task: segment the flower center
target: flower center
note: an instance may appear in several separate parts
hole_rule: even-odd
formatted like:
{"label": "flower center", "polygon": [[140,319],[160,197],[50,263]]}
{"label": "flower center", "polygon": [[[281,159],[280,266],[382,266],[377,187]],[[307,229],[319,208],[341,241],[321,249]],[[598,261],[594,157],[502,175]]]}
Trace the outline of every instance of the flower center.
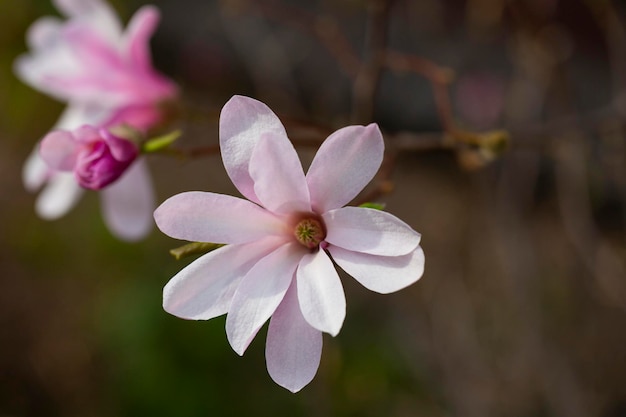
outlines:
{"label": "flower center", "polygon": [[294,234],[298,242],[304,246],[311,249],[316,247],[325,239],[325,231],[323,225],[319,220],[312,218],[304,218],[297,223],[295,227]]}

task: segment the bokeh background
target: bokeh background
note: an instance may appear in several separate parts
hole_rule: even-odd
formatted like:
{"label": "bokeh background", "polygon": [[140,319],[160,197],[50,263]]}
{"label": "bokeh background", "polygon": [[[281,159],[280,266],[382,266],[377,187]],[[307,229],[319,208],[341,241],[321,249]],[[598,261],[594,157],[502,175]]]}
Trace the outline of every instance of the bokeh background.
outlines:
{"label": "bokeh background", "polygon": [[[36,18],[56,13],[48,0],[1,0],[0,9],[0,417],[219,416],[420,416],[626,417],[626,3],[616,0],[395,0],[385,21],[388,48],[429,60],[455,73],[449,91],[454,118],[459,127],[476,133],[504,128],[512,137],[507,151],[494,155],[422,148],[414,142],[445,136],[430,81],[419,74],[383,70],[370,117],[384,128],[390,148],[399,134],[416,146],[397,153],[387,185],[394,190],[380,197],[388,209],[421,232],[427,270],[420,282],[398,293],[384,296],[367,291],[347,276],[343,279],[349,311],[340,335],[325,338],[321,367],[312,383],[295,396],[272,382],[265,369],[263,329],[242,359],[230,349],[224,333],[224,317],[205,322],[182,321],[161,309],[161,287],[190,260],[175,261],[167,252],[180,244],[155,230],[143,243],[131,244],[114,240],[101,221],[97,194],[90,193],[71,214],[56,222],[38,220],[33,209],[35,196],[24,191],[20,180],[22,163],[38,139],[54,124],[62,105],[20,83],[11,71],[14,58],[25,51],[24,32]],[[247,94],[262,100],[278,113],[333,129],[348,124],[353,113],[353,78],[344,70],[338,50],[346,39],[357,56],[367,59],[371,0],[264,1],[155,0],[164,17],[153,43],[156,66],[181,84],[184,108],[176,125],[184,131],[179,147],[207,146],[217,142],[216,114],[232,94]],[[159,201],[187,189],[235,193],[216,154],[190,159],[155,156],[150,159]],[[144,1],[117,0],[112,3],[125,22]],[[305,165],[314,154],[310,147],[301,147]],[[345,35],[333,41],[336,29]]]}

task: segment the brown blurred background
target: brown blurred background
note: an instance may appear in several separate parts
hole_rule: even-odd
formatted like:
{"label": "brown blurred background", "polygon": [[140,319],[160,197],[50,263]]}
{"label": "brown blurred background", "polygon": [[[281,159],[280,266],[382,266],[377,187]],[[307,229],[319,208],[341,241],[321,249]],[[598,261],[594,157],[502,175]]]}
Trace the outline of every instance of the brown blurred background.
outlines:
{"label": "brown blurred background", "polygon": [[[321,367],[312,383],[295,396],[274,384],[265,371],[263,329],[242,359],[232,352],[225,337],[223,317],[207,322],[187,322],[170,316],[161,310],[161,288],[188,261],[174,261],[166,251],[180,244],[156,232],[139,244],[121,243],[110,236],[101,221],[97,196],[90,193],[70,215],[53,223],[38,219],[33,211],[34,196],[25,192],[20,181],[21,165],[38,139],[53,125],[63,106],[21,84],[11,72],[12,60],[25,50],[24,32],[36,18],[56,13],[48,0],[1,1],[0,10],[0,417],[44,416],[93,417],[124,416],[417,416],[626,417],[626,3],[615,0],[394,0],[260,1],[159,0],[164,18],[153,43],[156,66],[177,81],[184,90],[180,147],[208,146],[217,142],[216,114],[230,95],[243,93],[261,100],[294,123],[286,127],[296,140],[303,124],[335,129],[351,122],[379,122],[390,148],[398,151],[383,186],[392,192],[378,196],[388,210],[421,231],[427,269],[421,281],[398,293],[384,296],[366,291],[348,276],[343,280],[348,302],[347,320],[337,338],[325,337]],[[376,66],[376,54],[382,48],[421,58],[454,74],[446,88],[456,129],[477,134],[504,129],[512,139],[504,152],[466,145],[437,150],[437,144],[450,136],[430,79],[420,73]],[[160,201],[188,189],[235,193],[217,155],[185,160],[156,156],[150,160]],[[124,23],[144,1],[113,1]],[[373,89],[360,96],[355,77],[368,76],[367,65],[375,69]],[[310,146],[297,146],[306,165],[314,153]],[[356,74],[349,70],[356,56]]]}

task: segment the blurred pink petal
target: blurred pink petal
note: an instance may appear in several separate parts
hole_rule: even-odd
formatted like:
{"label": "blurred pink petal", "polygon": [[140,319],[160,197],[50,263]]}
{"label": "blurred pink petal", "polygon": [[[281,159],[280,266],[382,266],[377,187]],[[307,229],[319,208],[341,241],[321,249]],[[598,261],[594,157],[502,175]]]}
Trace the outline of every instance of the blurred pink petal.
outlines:
{"label": "blurred pink petal", "polygon": [[52,169],[63,171],[71,171],[76,163],[77,144],[71,132],[67,131],[51,131],[42,141],[40,147],[40,154],[45,163]]}
{"label": "blurred pink petal", "polygon": [[314,378],[320,363],[323,341],[321,332],[310,326],[304,318],[300,310],[295,281],[290,287],[281,303],[272,316],[268,329],[265,353],[268,371],[271,377],[276,383],[294,393],[299,391]]}
{"label": "blurred pink petal", "polygon": [[152,60],[150,50],[147,46],[149,45],[150,39],[156,30],[160,20],[160,12],[155,6],[142,6],[134,15],[128,24],[126,33],[124,35],[124,46],[126,50],[126,55],[134,64],[137,68],[150,69]]}
{"label": "blurred pink petal", "polygon": [[120,179],[101,191],[101,204],[103,218],[111,233],[120,239],[128,241],[136,241],[145,237],[151,231],[153,224],[152,212],[155,206],[155,198],[150,174],[146,162],[140,157],[130,167]]}
{"label": "blurred pink petal", "polygon": [[38,196],[36,202],[35,208],[38,215],[42,218],[48,220],[55,220],[65,215],[78,201],[83,193],[84,189],[78,185],[72,173],[58,173],[50,178],[46,186]]}

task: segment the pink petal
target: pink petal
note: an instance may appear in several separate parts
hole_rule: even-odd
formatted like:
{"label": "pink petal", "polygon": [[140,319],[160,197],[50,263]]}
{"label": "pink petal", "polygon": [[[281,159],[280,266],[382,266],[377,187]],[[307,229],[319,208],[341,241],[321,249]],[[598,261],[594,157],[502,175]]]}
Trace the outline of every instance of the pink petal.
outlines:
{"label": "pink petal", "polygon": [[267,134],[257,144],[250,159],[249,171],[254,183],[254,191],[262,205],[269,210],[281,214],[287,214],[295,212],[311,212],[308,188],[302,167],[295,149],[285,136],[274,136]]}
{"label": "pink petal", "polygon": [[72,171],[76,161],[77,144],[72,132],[60,130],[48,133],[40,143],[40,155],[50,168],[61,171]]}
{"label": "pink petal", "polygon": [[394,257],[370,255],[346,250],[332,245],[327,248],[336,263],[345,271],[352,276],[365,287],[372,291],[384,294],[395,292],[408,286],[420,279],[424,271],[424,252],[419,246],[412,252],[406,255]]}
{"label": "pink petal", "polygon": [[266,359],[268,371],[271,377],[276,383],[294,393],[299,391],[311,381],[315,375],[320,364],[323,340],[321,332],[310,326],[304,318],[300,310],[295,281],[290,287],[283,300],[274,313],[270,321],[266,344]]}
{"label": "pink petal", "polygon": [[150,39],[155,31],[160,19],[160,12],[155,6],[144,6],[137,11],[133,16],[127,27],[124,37],[128,56],[137,68],[147,69],[151,68],[152,64],[150,48]]}
{"label": "pink petal", "polygon": [[327,138],[318,151],[312,163],[306,176],[310,191],[312,204],[315,211],[321,213],[344,206],[352,200],[371,180],[378,170],[383,159],[384,143],[380,130],[376,124],[371,124],[365,127],[361,126],[348,126],[335,132]]}
{"label": "pink petal", "polygon": [[273,137],[287,137],[284,127],[276,115],[262,102],[244,96],[233,96],[223,107],[220,117],[220,147],[225,168],[232,181],[239,191],[249,200],[260,203],[254,191],[254,182],[249,173],[249,163],[254,148],[263,135],[267,134]]}
{"label": "pink petal", "polygon": [[322,214],[327,230],[326,242],[346,249],[375,255],[392,256],[404,255],[415,250],[419,243],[421,236],[409,226],[396,217],[386,212],[374,209],[355,207],[345,207]]}
{"label": "pink petal", "polygon": [[91,125],[83,125],[73,131],[74,135],[77,141],[84,144],[88,144],[101,139],[101,134],[99,129]]}
{"label": "pink petal", "polygon": [[81,20],[96,31],[104,35],[108,39],[112,41],[118,41],[121,33],[121,25],[115,13],[108,3],[102,0],[53,0],[57,9],[72,20]]}
{"label": "pink petal", "polygon": [[301,311],[307,322],[317,330],[336,336],[340,330],[346,315],[346,301],[341,282],[332,262],[323,250],[319,250],[315,253],[306,254],[302,259],[297,270],[298,296]]}
{"label": "pink petal", "polygon": [[206,320],[219,316],[228,312],[233,296],[239,284],[247,272],[263,257],[278,247],[282,241],[275,238],[270,238],[264,240],[242,245],[229,245],[213,251],[197,259],[173,277],[164,288],[163,297],[163,308],[169,313],[182,318],[197,320]]}
{"label": "pink petal", "polygon": [[125,241],[136,241],[141,239],[149,233],[153,226],[152,214],[155,204],[155,198],[150,175],[145,161],[139,157],[130,167],[121,178],[100,192],[103,218],[112,234]]}
{"label": "pink petal", "polygon": [[260,328],[274,312],[282,300],[293,278],[297,265],[303,254],[303,250],[301,246],[295,243],[287,243],[263,258],[249,271],[241,282],[233,298],[226,321],[226,330],[228,339],[234,351],[240,355],[242,355]]}
{"label": "pink petal", "polygon": [[162,232],[176,239],[205,242],[236,244],[251,242],[269,235],[280,235],[285,234],[285,224],[275,216],[262,208],[246,200],[226,195],[204,192],[186,192],[171,197],[159,206],[155,212],[154,217],[157,225]]}
{"label": "pink petal", "polygon": [[42,91],[62,101],[67,101],[68,96],[62,87],[56,80],[59,75],[63,75],[66,77],[71,77],[77,75],[77,66],[76,61],[65,45],[59,44],[54,44],[55,40],[51,38],[50,43],[45,49],[37,50],[31,55],[22,55],[17,58],[14,63],[14,71],[21,80],[35,89]]}
{"label": "pink petal", "polygon": [[67,173],[60,172],[52,174],[48,183],[39,195],[37,199],[35,208],[38,215],[42,218],[48,220],[55,220],[63,216],[72,208],[73,208],[83,194],[83,190],[77,183],[72,173]]}

